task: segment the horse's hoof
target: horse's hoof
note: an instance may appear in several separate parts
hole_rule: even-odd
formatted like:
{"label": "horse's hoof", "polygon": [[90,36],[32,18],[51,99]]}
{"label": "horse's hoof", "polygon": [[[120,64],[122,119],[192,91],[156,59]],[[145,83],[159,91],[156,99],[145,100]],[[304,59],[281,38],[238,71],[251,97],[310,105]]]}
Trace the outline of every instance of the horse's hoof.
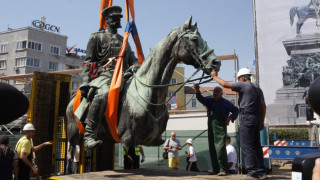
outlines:
{"label": "horse's hoof", "polygon": [[90,139],[85,141],[85,146],[86,150],[88,150],[99,147],[103,142],[101,140],[97,140],[97,141],[93,139]]}

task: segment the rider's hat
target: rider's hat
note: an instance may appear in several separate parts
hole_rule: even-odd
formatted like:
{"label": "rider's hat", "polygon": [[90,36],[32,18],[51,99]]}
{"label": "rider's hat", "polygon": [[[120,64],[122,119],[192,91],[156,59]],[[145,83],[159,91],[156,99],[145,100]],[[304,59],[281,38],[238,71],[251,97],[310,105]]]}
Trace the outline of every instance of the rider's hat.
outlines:
{"label": "rider's hat", "polygon": [[120,18],[124,16],[121,14],[122,10],[120,6],[111,6],[106,8],[102,11],[102,14],[104,18],[111,17],[120,17]]}

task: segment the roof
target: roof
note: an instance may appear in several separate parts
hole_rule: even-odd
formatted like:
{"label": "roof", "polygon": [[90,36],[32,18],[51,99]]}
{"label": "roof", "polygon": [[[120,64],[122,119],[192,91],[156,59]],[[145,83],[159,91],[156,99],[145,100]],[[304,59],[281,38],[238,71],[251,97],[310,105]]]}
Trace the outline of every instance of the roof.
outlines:
{"label": "roof", "polygon": [[13,33],[15,32],[29,30],[36,31],[44,33],[53,35],[58,36],[65,38],[69,38],[65,35],[62,35],[59,33],[52,32],[45,30],[40,29],[28,26],[26,27],[19,28],[13,29],[11,28],[5,31],[0,32],[0,36],[2,34]]}
{"label": "roof", "polygon": [[[195,90],[191,87],[190,86],[186,86],[184,87],[185,91],[185,94],[195,94]],[[227,95],[235,95],[236,93],[237,92],[230,90],[232,89],[226,88],[221,88],[223,89],[223,93]],[[214,89],[214,87],[201,87],[200,85],[201,89],[200,87],[200,92],[203,93],[207,91],[205,90],[209,91],[213,91]]]}

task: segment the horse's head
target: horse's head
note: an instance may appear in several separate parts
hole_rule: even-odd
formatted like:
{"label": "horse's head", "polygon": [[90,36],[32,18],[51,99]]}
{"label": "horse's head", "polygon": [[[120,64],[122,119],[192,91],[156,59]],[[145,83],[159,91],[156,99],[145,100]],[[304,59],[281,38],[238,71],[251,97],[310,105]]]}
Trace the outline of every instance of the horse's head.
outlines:
{"label": "horse's head", "polygon": [[221,62],[214,53],[214,50],[209,48],[205,40],[204,41],[199,32],[197,27],[197,23],[192,24],[192,17],[190,17],[183,26],[178,28],[178,36],[176,52],[179,60],[184,62],[185,64],[192,65],[196,68],[201,68],[206,74],[210,74],[213,69],[218,72],[221,66]]}

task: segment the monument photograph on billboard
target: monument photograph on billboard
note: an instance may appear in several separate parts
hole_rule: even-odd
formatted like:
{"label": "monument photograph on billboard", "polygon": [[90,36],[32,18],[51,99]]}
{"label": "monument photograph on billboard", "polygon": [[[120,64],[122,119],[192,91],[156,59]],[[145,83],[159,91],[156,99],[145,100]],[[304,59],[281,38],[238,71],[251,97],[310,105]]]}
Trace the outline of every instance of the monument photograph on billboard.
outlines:
{"label": "monument photograph on billboard", "polygon": [[254,16],[256,64],[256,69],[258,76],[257,80],[264,93],[267,106],[267,111],[266,122],[270,125],[293,125],[306,124],[306,119],[307,115],[306,110],[308,106],[305,101],[306,93],[312,81],[320,75],[320,22],[319,11],[320,9],[319,0],[253,0]]}

